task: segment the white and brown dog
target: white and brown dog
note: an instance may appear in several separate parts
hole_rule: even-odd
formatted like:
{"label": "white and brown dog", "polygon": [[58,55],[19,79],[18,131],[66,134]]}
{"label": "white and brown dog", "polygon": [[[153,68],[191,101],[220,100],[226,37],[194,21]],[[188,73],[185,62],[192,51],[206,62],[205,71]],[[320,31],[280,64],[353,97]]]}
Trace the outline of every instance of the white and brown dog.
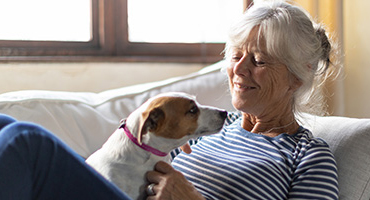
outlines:
{"label": "white and brown dog", "polygon": [[128,117],[110,137],[103,146],[89,157],[86,162],[93,167],[105,177],[116,184],[122,190],[134,199],[142,199],[146,197],[145,190],[147,184],[145,176],[146,172],[154,169],[154,165],[159,161],[171,162],[169,153],[174,149],[184,145],[188,140],[215,133],[221,130],[227,115],[226,111],[207,106],[203,106],[196,102],[195,98],[185,93],[164,93],[150,99],[128,116]]}

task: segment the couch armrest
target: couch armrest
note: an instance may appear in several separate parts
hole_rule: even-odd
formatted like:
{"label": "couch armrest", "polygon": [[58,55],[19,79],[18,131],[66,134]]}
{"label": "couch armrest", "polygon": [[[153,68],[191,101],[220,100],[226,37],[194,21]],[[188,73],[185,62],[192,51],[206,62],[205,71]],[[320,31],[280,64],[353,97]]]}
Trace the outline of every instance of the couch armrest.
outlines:
{"label": "couch armrest", "polygon": [[303,126],[311,130],[314,136],[324,139],[329,145],[335,157],[338,168],[338,175],[340,195],[341,200],[366,200],[370,199],[370,119],[360,119],[341,117],[335,117],[331,116],[323,117],[308,115],[304,115]]}

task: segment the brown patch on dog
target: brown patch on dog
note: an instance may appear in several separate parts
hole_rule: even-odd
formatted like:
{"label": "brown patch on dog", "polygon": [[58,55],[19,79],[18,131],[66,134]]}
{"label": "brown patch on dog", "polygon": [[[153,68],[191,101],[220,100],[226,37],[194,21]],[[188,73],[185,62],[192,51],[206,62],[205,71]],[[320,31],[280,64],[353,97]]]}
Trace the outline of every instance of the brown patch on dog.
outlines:
{"label": "brown patch on dog", "polygon": [[150,102],[146,111],[142,113],[142,118],[141,129],[139,132],[138,139],[141,143],[141,137],[149,131],[154,133],[155,135],[160,136],[166,138],[177,139],[181,138],[186,135],[189,135],[194,133],[198,126],[197,122],[200,112],[196,104],[193,100],[187,98],[179,97],[160,97]]}

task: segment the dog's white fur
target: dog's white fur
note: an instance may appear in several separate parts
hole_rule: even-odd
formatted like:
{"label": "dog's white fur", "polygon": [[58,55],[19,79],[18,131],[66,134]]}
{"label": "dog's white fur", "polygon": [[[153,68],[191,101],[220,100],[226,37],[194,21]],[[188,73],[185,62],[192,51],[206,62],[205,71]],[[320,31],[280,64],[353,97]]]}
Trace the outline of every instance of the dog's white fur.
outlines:
{"label": "dog's white fur", "polygon": [[[189,140],[218,132],[223,126],[226,115],[226,111],[211,107],[201,105],[197,103],[194,97],[184,93],[165,93],[156,96],[150,99],[132,113],[127,117],[126,126],[131,132],[140,142],[151,146],[163,152],[168,153],[184,144]],[[163,157],[157,156],[149,152],[142,149],[129,140],[125,134],[123,129],[117,129],[100,149],[91,155],[86,162],[93,167],[105,177],[116,184],[119,188],[134,199],[142,199],[146,197],[145,190],[147,184],[145,176],[146,172],[154,169],[154,165],[160,160],[170,162],[170,155]]]}

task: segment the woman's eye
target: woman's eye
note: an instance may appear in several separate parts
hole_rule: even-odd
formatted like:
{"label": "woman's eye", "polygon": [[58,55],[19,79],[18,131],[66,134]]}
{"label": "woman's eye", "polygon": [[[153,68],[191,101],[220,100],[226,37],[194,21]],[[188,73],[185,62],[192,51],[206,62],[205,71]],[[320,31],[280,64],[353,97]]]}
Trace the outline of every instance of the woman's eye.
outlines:
{"label": "woman's eye", "polygon": [[257,66],[261,66],[266,64],[263,60],[255,59],[257,58],[253,57],[253,63]]}
{"label": "woman's eye", "polygon": [[232,61],[238,61],[242,58],[240,56],[232,56]]}
{"label": "woman's eye", "polygon": [[231,60],[235,62],[237,62],[242,59],[243,55],[244,54],[238,51],[233,51],[235,52],[231,53]]}
{"label": "woman's eye", "polygon": [[264,65],[266,63],[262,61],[256,61],[256,64],[259,65]]}

